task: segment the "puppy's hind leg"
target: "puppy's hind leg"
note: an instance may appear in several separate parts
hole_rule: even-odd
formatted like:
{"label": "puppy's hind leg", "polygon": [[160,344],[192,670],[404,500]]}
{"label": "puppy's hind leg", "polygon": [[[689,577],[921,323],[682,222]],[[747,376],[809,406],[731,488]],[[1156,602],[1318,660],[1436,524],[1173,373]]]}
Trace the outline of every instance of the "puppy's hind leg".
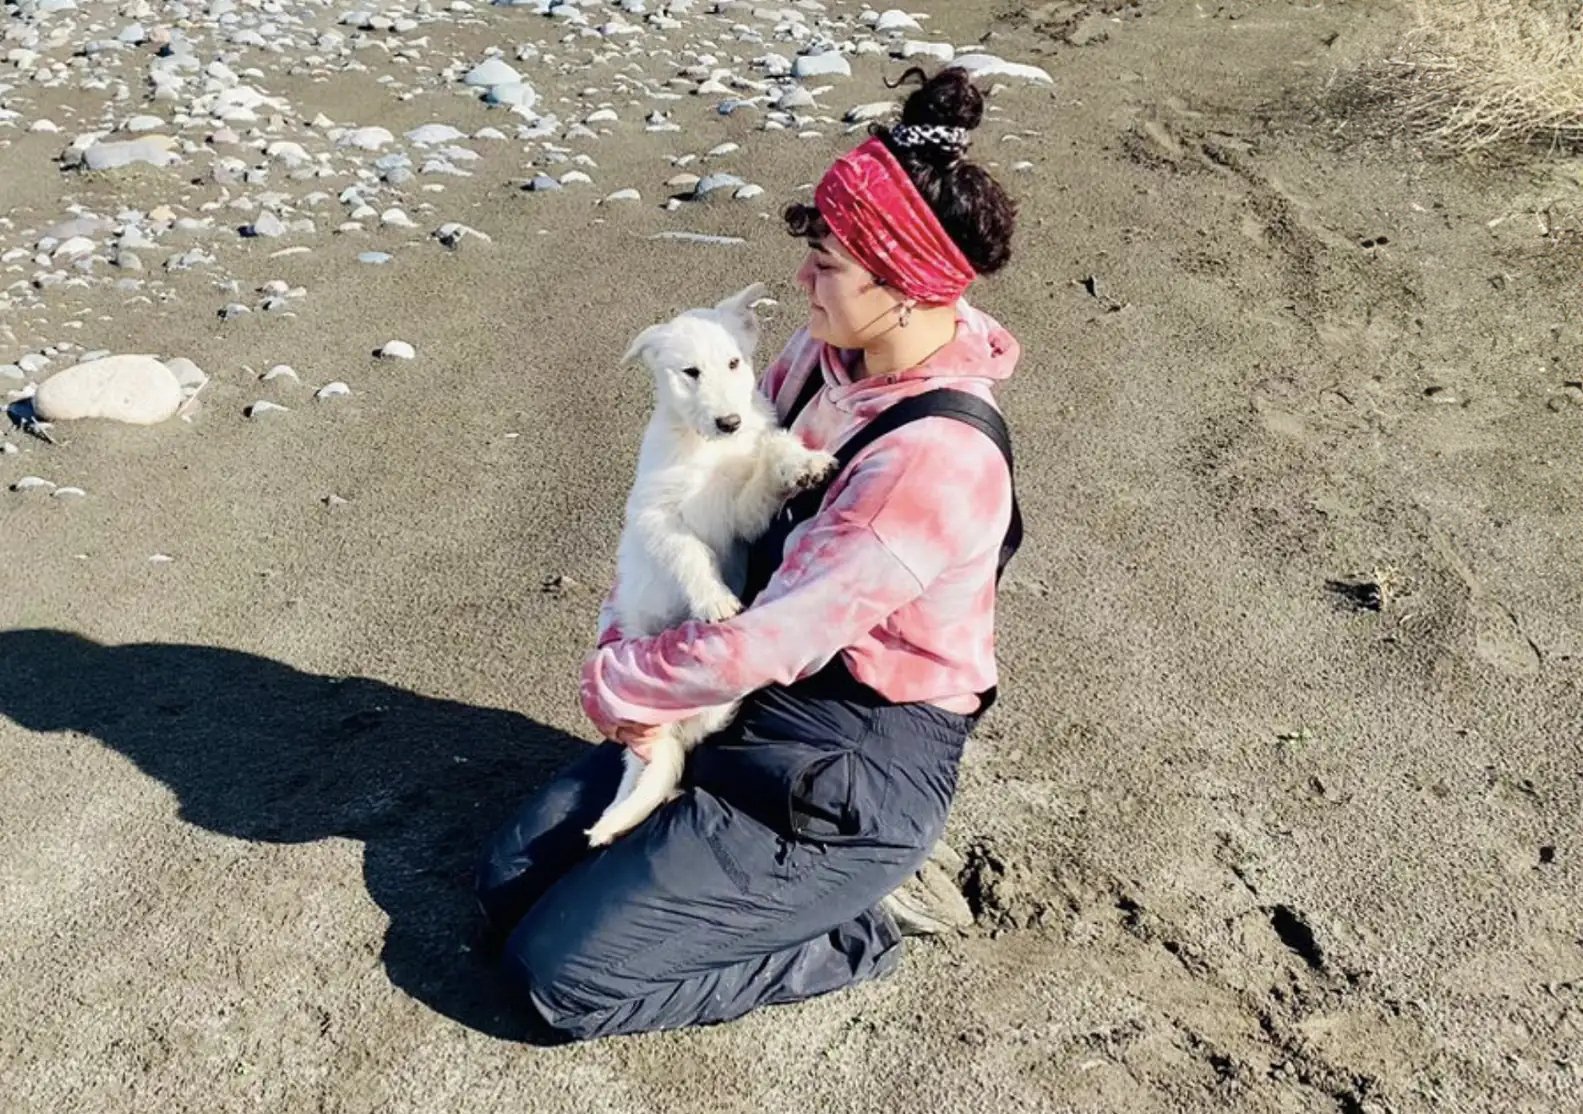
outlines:
{"label": "puppy's hind leg", "polygon": [[650,760],[646,763],[630,752],[622,757],[625,764],[621,786],[631,791],[617,797],[587,832],[590,846],[597,847],[607,845],[636,826],[672,797],[682,780],[687,747],[672,733],[668,733],[650,746]]}

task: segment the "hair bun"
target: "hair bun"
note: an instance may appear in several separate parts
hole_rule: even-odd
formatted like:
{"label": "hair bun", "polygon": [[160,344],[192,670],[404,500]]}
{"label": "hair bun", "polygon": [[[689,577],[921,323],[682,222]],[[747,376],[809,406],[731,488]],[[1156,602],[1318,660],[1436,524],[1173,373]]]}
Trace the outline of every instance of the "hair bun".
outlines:
{"label": "hair bun", "polygon": [[946,67],[930,78],[921,68],[913,67],[904,72],[895,84],[899,86],[914,80],[921,81],[921,86],[909,95],[903,106],[901,123],[906,125],[939,126],[972,130],[981,123],[984,111],[983,96],[966,71],[958,67]]}

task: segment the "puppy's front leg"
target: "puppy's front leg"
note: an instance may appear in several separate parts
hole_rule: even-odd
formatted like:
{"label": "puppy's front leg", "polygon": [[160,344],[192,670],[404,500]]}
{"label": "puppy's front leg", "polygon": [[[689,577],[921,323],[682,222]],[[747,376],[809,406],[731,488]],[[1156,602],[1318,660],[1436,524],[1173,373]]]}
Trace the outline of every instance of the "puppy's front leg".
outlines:
{"label": "puppy's front leg", "polygon": [[742,535],[753,538],[762,533],[787,499],[826,480],[837,465],[834,455],[807,448],[793,433],[782,430],[765,435],[752,475],[737,498],[736,509]]}
{"label": "puppy's front leg", "polygon": [[648,531],[650,550],[675,579],[694,617],[708,621],[719,621],[736,615],[741,609],[741,603],[723,580],[717,555],[707,544],[690,532],[680,519],[672,516],[659,528]]}

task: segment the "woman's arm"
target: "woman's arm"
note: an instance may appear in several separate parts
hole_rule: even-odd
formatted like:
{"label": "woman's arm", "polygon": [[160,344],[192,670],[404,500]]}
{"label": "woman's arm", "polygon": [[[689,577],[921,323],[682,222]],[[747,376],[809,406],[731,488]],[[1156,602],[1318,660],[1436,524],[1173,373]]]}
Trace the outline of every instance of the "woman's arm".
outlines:
{"label": "woman's arm", "polygon": [[712,624],[689,622],[654,637],[612,642],[596,651],[584,665],[581,689],[583,707],[596,726],[608,734],[617,723],[666,724],[735,700],[771,683],[788,683],[812,673],[902,607],[918,598],[941,572],[998,544],[1010,509],[1010,482],[999,452],[982,434],[949,419],[925,419],[876,443],[855,460],[824,507],[799,534],[774,578],[753,605],[731,620]]}

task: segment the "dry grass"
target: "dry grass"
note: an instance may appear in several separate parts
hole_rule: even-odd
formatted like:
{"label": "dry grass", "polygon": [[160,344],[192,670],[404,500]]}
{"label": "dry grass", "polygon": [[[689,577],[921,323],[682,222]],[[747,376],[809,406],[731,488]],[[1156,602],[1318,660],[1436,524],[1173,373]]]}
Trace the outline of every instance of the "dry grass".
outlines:
{"label": "dry grass", "polygon": [[1416,24],[1402,50],[1388,61],[1380,93],[1390,99],[1416,133],[1433,144],[1467,153],[1516,143],[1583,148],[1583,8],[1574,0],[1416,0]]}

